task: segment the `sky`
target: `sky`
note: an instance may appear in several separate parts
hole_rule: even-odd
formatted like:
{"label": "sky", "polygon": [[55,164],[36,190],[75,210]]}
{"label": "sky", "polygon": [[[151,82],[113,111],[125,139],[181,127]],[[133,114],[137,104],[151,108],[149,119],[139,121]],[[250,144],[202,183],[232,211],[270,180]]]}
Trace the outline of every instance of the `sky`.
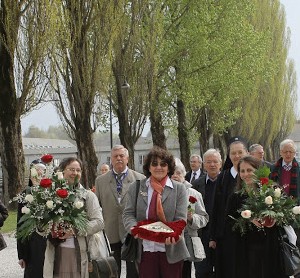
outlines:
{"label": "sky", "polygon": [[[290,28],[291,36],[291,43],[289,51],[289,57],[294,60],[297,74],[297,81],[298,87],[297,92],[298,100],[297,109],[299,118],[300,114],[300,22],[299,18],[300,10],[300,0],[281,0],[281,4],[283,4],[285,8],[286,14],[286,25]],[[42,107],[38,110],[33,111],[21,120],[22,130],[23,135],[28,129],[32,124],[42,130],[47,130],[49,126],[57,126],[61,124],[59,117],[57,114],[55,109],[52,104],[48,103]]]}

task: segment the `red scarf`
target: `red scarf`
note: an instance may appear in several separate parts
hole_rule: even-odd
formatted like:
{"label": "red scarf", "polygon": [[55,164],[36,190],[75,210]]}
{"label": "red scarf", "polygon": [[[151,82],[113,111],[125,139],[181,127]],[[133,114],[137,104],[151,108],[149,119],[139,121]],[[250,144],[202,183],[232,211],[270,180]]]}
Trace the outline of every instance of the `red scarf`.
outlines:
{"label": "red scarf", "polygon": [[[156,200],[153,200],[154,201],[156,201],[156,214],[159,220],[163,222],[167,222],[165,216],[162,205],[162,193],[166,184],[166,182],[168,178],[168,176],[167,176],[160,181],[157,181],[152,175],[150,178],[150,183],[155,192],[153,192],[152,198],[154,198],[156,197]],[[150,206],[152,202],[152,200],[152,199],[151,200]],[[154,193],[157,192],[157,194]]]}

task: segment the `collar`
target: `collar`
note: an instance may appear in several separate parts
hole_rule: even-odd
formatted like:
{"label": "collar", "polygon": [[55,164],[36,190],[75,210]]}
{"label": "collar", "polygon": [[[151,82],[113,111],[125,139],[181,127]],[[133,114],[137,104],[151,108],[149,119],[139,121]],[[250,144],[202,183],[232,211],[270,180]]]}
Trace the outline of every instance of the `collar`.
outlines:
{"label": "collar", "polygon": [[289,163],[286,163],[282,158],[282,166],[288,165],[286,166],[292,166],[293,161]]}
{"label": "collar", "polygon": [[[125,170],[120,173],[121,174],[122,173],[126,174],[128,170],[128,166],[126,166]],[[113,170],[113,174],[119,175],[118,174],[113,168],[112,172]]]}
{"label": "collar", "polygon": [[231,175],[232,175],[235,179],[238,173],[234,167],[233,165],[230,170]]}
{"label": "collar", "polygon": [[191,174],[193,175],[193,173],[196,173],[197,176],[200,176],[201,172],[201,169],[199,169],[196,171],[191,170]]}
{"label": "collar", "polygon": [[208,174],[206,174],[206,185],[208,181],[209,180],[213,182],[216,181],[218,176],[217,175],[215,179],[210,178]]}
{"label": "collar", "polygon": [[[166,183],[165,187],[166,186],[167,186],[173,189],[173,187],[174,189],[173,184],[170,178],[168,176]],[[150,183],[150,176],[146,181],[146,185],[149,189]]]}

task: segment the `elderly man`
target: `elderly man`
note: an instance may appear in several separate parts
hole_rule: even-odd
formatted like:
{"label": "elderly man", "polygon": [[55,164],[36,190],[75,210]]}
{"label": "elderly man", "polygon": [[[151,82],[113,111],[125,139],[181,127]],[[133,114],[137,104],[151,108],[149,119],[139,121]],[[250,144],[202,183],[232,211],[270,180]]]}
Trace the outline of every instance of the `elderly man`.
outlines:
{"label": "elderly man", "polygon": [[281,157],[274,165],[271,170],[271,179],[277,182],[284,187],[284,191],[290,196],[290,195],[299,200],[300,180],[300,170],[299,165],[295,158],[296,150],[296,146],[293,140],[289,139],[284,139],[280,144],[280,153]]}
{"label": "elderly man", "polygon": [[262,161],[263,165],[264,165],[270,168],[272,167],[272,163],[269,162],[264,160],[264,150],[262,145],[258,144],[254,144],[249,147],[249,154],[257,159]]}
{"label": "elderly man", "polygon": [[[102,207],[106,233],[111,245],[111,248],[114,252],[114,256],[117,262],[119,270],[119,276],[121,276],[121,251],[122,241],[126,235],[126,231],[123,224],[122,216],[125,205],[126,195],[130,184],[137,180],[145,179],[145,176],[128,168],[127,166],[129,157],[128,151],[123,145],[115,145],[111,151],[111,159],[112,169],[104,175],[97,176],[95,183],[96,189],[96,194]],[[134,262],[126,262],[126,270],[128,278],[134,278],[138,276]]]}
{"label": "elderly man", "polygon": [[[206,175],[201,176],[201,177],[193,182],[193,188],[200,192],[202,194],[205,208],[209,216],[211,217],[213,208],[217,177],[219,176],[220,170],[222,166],[222,161],[221,156],[219,151],[215,149],[209,149],[204,153],[203,158],[203,162]],[[205,226],[207,227],[202,228],[200,236],[205,250],[206,255],[206,259],[200,262],[195,262],[195,274],[196,278],[204,278],[213,277],[214,255],[215,250],[209,247],[210,234],[209,229],[209,225]]]}
{"label": "elderly man", "polygon": [[200,176],[204,175],[203,171],[201,169],[202,164],[202,160],[201,156],[197,154],[192,154],[190,158],[190,165],[191,171],[190,171],[186,174],[185,178],[188,182],[193,183],[196,179],[200,178]]}
{"label": "elderly man", "polygon": [[99,171],[100,169],[100,175],[106,174],[110,169],[109,165],[105,163],[103,163],[100,167]]}
{"label": "elderly man", "polygon": [[[271,170],[271,177],[274,181],[279,183],[283,188],[287,195],[292,196],[298,200],[298,204],[300,201],[300,197],[299,193],[300,187],[300,172],[299,163],[296,161],[295,156],[297,150],[294,141],[290,139],[284,139],[280,144],[280,153],[281,157],[274,165]],[[297,236],[297,241],[296,245],[300,248],[300,229],[295,227],[295,231]],[[293,277],[298,278],[300,277],[299,273]]]}

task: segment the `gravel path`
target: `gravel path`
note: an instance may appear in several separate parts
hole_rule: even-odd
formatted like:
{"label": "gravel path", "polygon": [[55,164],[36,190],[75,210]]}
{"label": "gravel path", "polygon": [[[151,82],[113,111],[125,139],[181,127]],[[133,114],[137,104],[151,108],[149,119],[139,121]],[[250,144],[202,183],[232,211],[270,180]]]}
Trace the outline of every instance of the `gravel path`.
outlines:
{"label": "gravel path", "polygon": [[3,234],[5,240],[7,244],[7,248],[3,249],[5,250],[0,251],[0,277],[3,278],[22,278],[23,276],[23,271],[19,265],[18,263],[17,248],[16,240],[14,236],[14,234]]}

